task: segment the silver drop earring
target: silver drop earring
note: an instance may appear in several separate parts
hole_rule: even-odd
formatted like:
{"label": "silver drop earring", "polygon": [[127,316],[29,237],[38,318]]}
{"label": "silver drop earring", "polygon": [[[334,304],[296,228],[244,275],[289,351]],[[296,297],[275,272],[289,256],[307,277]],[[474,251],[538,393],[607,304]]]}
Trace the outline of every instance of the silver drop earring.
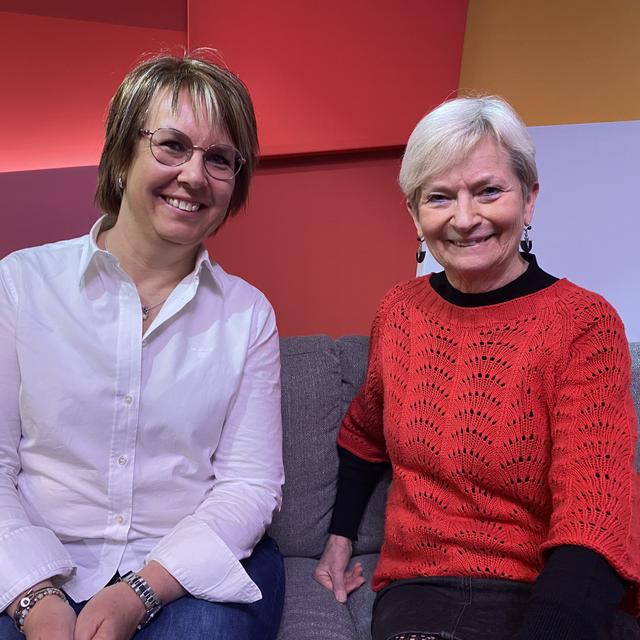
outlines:
{"label": "silver drop earring", "polygon": [[423,249],[422,244],[424,240],[420,237],[417,238],[417,239],[419,243],[418,251],[416,253],[416,259],[417,263],[422,263],[424,260],[426,255],[426,251]]}
{"label": "silver drop earring", "polygon": [[532,248],[532,241],[529,237],[529,230],[531,230],[531,225],[524,225],[524,234],[519,246],[524,253],[530,253]]}

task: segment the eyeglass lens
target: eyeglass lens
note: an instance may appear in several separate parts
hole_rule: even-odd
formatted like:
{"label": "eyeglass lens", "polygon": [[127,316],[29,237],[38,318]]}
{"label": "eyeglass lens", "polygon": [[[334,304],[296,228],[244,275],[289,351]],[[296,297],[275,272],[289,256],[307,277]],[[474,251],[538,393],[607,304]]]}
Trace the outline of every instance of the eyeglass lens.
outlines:
{"label": "eyeglass lens", "polygon": [[[161,163],[170,166],[178,166],[188,161],[193,154],[194,149],[193,144],[189,137],[177,130],[166,128],[160,128],[154,132],[151,138],[151,149],[155,158]],[[204,150],[203,156],[205,169],[210,176],[219,179],[229,179],[235,176],[241,167],[239,155],[235,148],[225,145],[213,145]]]}

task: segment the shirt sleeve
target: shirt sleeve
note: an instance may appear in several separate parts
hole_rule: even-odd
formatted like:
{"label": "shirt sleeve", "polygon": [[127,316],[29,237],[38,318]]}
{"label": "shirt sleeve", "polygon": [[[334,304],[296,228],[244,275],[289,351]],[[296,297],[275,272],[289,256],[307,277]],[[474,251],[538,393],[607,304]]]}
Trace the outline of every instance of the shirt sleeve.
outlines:
{"label": "shirt sleeve", "polygon": [[252,322],[251,339],[240,383],[225,420],[213,462],[215,478],[211,492],[193,514],[180,521],[158,544],[146,558],[160,563],[195,597],[218,602],[252,602],[261,599],[260,590],[245,572],[240,560],[249,556],[271,522],[273,514],[280,506],[283,481],[279,342],[273,310],[263,298],[256,306]]}
{"label": "shirt sleeve", "polygon": [[640,550],[639,484],[635,466],[637,428],[630,387],[631,366],[628,345],[621,320],[611,306],[594,293],[592,299],[581,300],[574,312],[575,327],[571,335],[567,335],[561,347],[564,355],[556,376],[555,403],[551,408],[551,429],[552,445],[549,481],[552,497],[552,511],[548,538],[541,546],[545,553],[561,545],[573,545],[585,547],[599,553],[622,578],[631,584],[623,602],[634,613],[639,610]]}
{"label": "shirt sleeve", "polygon": [[338,445],[339,466],[336,495],[331,521],[328,533],[344,536],[356,541],[358,529],[369,500],[382,475],[388,467],[388,463],[376,463],[363,460]]}
{"label": "shirt sleeve", "polygon": [[29,520],[21,504],[18,493],[18,478],[20,471],[19,449],[21,436],[21,424],[19,408],[20,374],[16,346],[19,337],[16,331],[16,320],[18,309],[18,296],[16,288],[8,272],[6,259],[0,266],[0,518],[0,611],[4,610],[18,595],[36,583],[54,576],[68,577],[74,569],[73,562],[61,543],[52,531],[42,526],[34,526]]}
{"label": "shirt sleeve", "polygon": [[589,548],[575,546],[561,546],[552,550],[548,559],[532,590],[532,596],[526,612],[523,625],[516,640],[572,640],[576,638],[595,639],[606,633],[627,586],[604,558]]}

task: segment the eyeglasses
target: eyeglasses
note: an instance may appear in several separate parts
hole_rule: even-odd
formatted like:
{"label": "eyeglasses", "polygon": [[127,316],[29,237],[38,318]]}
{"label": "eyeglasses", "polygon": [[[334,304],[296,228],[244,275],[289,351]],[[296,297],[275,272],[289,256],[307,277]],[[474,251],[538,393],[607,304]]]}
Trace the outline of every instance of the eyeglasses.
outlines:
{"label": "eyeglasses", "polygon": [[239,172],[246,161],[236,148],[222,144],[213,144],[206,148],[194,145],[187,135],[175,129],[169,128],[159,128],[154,131],[143,129],[138,130],[140,134],[149,138],[150,149],[155,159],[163,165],[175,167],[184,164],[190,160],[195,149],[202,151],[204,168],[208,175],[214,179],[227,181],[233,179]]}

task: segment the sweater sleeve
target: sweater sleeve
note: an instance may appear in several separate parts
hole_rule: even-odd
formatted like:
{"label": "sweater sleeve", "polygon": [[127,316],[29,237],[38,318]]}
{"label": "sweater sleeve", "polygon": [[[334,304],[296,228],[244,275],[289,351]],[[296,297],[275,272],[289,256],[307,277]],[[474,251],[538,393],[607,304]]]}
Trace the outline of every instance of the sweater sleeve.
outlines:
{"label": "sweater sleeve", "polygon": [[383,380],[383,362],[384,322],[392,293],[385,297],[379,307],[373,322],[369,350],[368,368],[364,384],[354,398],[342,422],[337,441],[339,446],[363,460],[374,463],[387,462],[388,458],[383,430],[384,393]]}
{"label": "sweater sleeve", "polygon": [[611,306],[595,293],[575,300],[573,330],[563,338],[561,361],[556,376],[555,405],[550,408],[552,445],[549,481],[552,498],[552,511],[548,538],[542,545],[543,554],[560,545],[574,545],[588,548],[600,554],[623,579],[631,584],[623,602],[629,610],[635,613],[639,611],[640,560],[638,478],[635,468],[636,422],[630,388],[630,356],[622,322]]}
{"label": "sweater sleeve", "polygon": [[608,629],[614,614],[626,590],[627,586],[604,558],[589,548],[573,546],[562,546],[552,550],[543,570],[534,585],[530,602],[517,640],[573,640],[578,637],[584,640],[596,640]]}

